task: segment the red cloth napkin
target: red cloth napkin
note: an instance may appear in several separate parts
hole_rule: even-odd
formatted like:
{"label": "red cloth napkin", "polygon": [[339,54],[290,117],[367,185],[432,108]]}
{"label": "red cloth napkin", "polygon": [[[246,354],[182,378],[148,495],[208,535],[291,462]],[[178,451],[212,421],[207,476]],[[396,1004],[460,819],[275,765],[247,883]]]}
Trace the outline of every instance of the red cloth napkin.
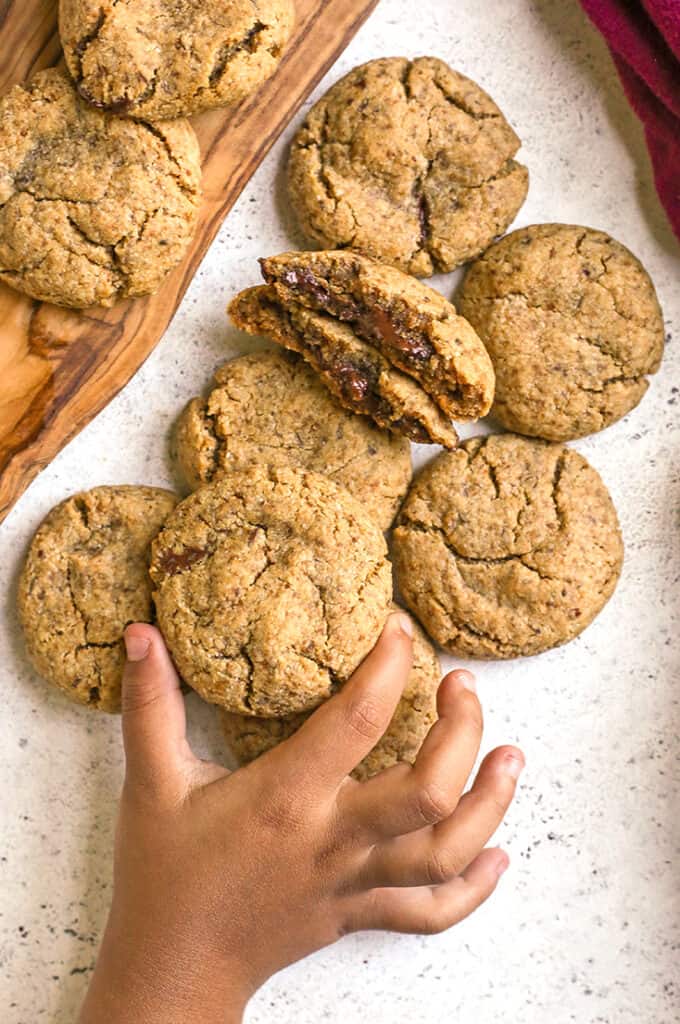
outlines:
{"label": "red cloth napkin", "polygon": [[680,239],[680,0],[581,0],[583,8],[607,41],[628,99],[643,124],[654,171],[657,189],[676,236]]}

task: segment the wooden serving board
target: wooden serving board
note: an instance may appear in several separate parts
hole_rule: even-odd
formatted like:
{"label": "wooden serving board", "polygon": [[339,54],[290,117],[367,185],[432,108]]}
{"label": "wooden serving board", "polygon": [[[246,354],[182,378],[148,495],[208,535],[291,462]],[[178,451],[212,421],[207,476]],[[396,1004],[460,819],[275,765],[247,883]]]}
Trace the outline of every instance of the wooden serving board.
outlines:
{"label": "wooden serving board", "polygon": [[[33,301],[0,284],[0,523],[34,477],[126,384],[161,338],[222,221],[275,140],[375,6],[379,0],[296,0],[297,27],[276,75],[238,108],[210,112],[193,119],[202,150],[204,198],[194,239],[183,264],[172,273],[156,296],[120,302],[110,309],[93,308],[80,313]],[[0,0],[0,93],[41,68],[57,63],[61,55],[56,23],[57,0]]]}

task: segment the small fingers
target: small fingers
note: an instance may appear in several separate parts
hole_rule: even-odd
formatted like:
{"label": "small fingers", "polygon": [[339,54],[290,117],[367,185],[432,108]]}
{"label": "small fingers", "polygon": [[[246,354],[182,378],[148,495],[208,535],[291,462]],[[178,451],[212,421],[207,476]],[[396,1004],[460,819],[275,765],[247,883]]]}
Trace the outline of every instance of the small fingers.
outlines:
{"label": "small fingers", "polygon": [[474,677],[464,669],[448,674],[442,682],[438,694],[439,719],[429,732],[413,766],[400,764],[376,776],[351,793],[352,811],[366,828],[380,835],[400,835],[432,825],[450,816],[456,807],[474,764],[481,740],[483,722],[481,709],[474,687]]}
{"label": "small fingers", "polygon": [[377,929],[416,934],[435,934],[446,930],[461,921],[476,909],[490,896],[509,863],[507,855],[500,849],[487,849],[482,851],[460,876],[438,887],[398,888],[381,888],[370,890],[354,898],[348,914],[348,931]]}
{"label": "small fingers", "polygon": [[185,710],[178,677],[160,632],[154,626],[139,623],[127,627],[124,637],[127,655],[122,684],[122,726],[126,760],[126,783],[158,786],[179,777],[188,762],[194,759],[187,744]]}
{"label": "small fingers", "polygon": [[319,708],[281,749],[282,755],[296,764],[313,764],[315,777],[325,784],[336,787],[375,746],[389,725],[406,683],[412,666],[412,623],[404,613],[397,613],[390,616],[376,645],[340,692]]}
{"label": "small fingers", "polygon": [[493,751],[484,759],[470,791],[462,797],[456,809],[449,818],[429,828],[387,840],[373,847],[360,876],[367,887],[440,885],[453,879],[464,871],[476,858],[502,822],[514,795],[518,778],[524,765],[523,754],[515,747],[502,747]]}

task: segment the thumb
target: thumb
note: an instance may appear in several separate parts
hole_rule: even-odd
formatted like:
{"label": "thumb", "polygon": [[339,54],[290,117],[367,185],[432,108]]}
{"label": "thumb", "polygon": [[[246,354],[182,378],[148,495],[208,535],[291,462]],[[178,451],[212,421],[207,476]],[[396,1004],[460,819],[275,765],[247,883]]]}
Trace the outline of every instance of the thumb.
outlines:
{"label": "thumb", "polygon": [[122,725],[126,762],[126,781],[159,788],[179,781],[186,771],[187,765],[196,761],[187,743],[185,709],[179,679],[160,632],[153,626],[137,623],[125,629],[124,638],[127,657],[122,680]]}
{"label": "thumb", "polygon": [[287,744],[287,750],[298,762],[315,764],[315,776],[323,782],[336,786],[356,767],[378,742],[388,727],[408,679],[413,659],[413,625],[407,614],[400,612],[390,616],[375,646],[342,689],[312,714]]}

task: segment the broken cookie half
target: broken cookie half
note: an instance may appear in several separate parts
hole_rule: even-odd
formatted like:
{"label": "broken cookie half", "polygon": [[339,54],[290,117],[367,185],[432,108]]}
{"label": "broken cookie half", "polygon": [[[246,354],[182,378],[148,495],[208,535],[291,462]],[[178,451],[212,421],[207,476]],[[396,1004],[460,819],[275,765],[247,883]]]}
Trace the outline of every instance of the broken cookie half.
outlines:
{"label": "broken cookie half", "polygon": [[349,251],[310,253],[288,253],[260,261],[267,286],[248,289],[235,297],[228,310],[236,326],[252,334],[261,334],[301,354],[345,407],[372,418],[379,425],[421,443],[436,443],[453,449],[459,440],[450,419],[475,420],[487,413],[493,400],[494,376],[490,358],[473,329],[440,294],[399,271]]}

